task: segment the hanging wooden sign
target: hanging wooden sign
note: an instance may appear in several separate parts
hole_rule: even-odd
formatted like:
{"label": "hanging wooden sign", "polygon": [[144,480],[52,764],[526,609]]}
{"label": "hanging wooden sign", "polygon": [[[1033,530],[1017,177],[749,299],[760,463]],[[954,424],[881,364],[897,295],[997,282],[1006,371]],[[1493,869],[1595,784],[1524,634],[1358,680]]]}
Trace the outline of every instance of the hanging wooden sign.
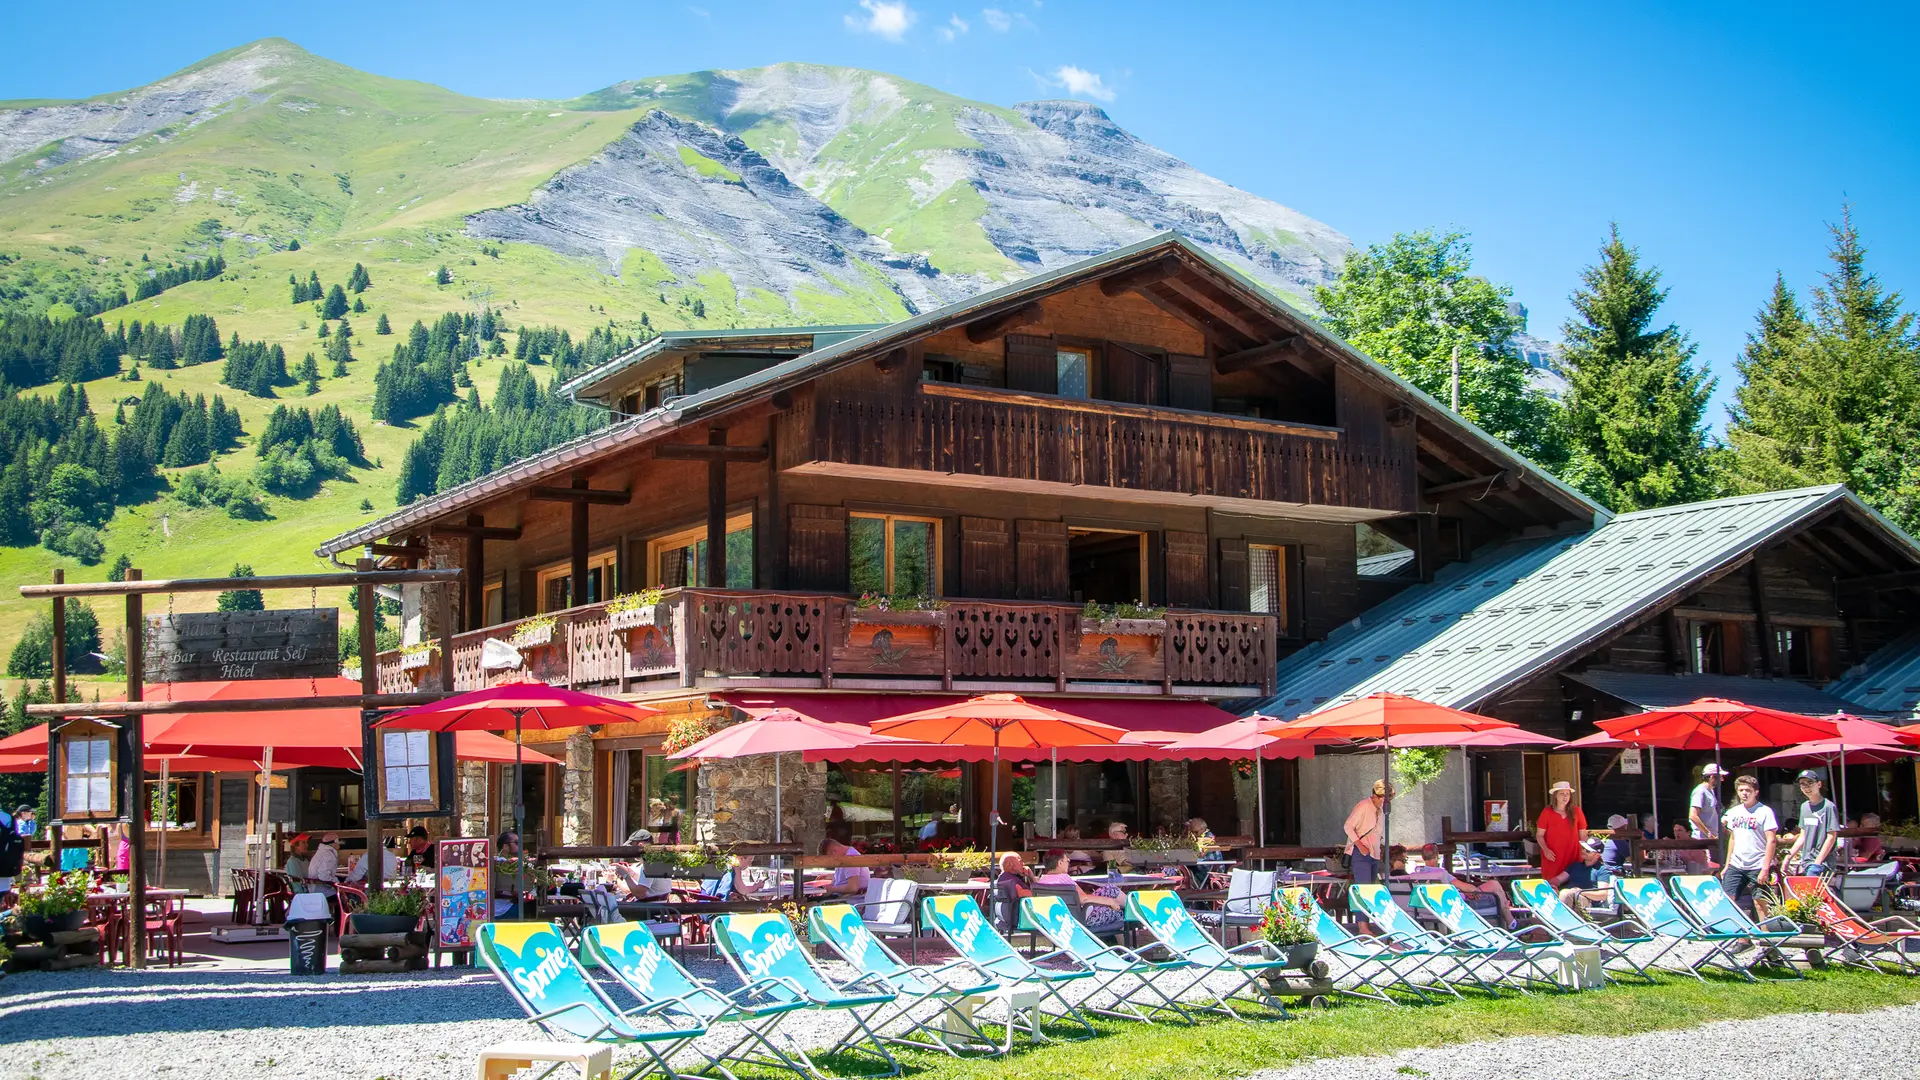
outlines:
{"label": "hanging wooden sign", "polygon": [[126,797],[126,763],[137,760],[129,726],[85,718],[76,718],[49,728],[49,817],[53,823],[78,824],[125,820],[127,815]]}
{"label": "hanging wooden sign", "polygon": [[339,675],[339,614],[337,608],[218,612],[197,612],[150,616],[146,621],[144,679],[156,683],[323,677]]}

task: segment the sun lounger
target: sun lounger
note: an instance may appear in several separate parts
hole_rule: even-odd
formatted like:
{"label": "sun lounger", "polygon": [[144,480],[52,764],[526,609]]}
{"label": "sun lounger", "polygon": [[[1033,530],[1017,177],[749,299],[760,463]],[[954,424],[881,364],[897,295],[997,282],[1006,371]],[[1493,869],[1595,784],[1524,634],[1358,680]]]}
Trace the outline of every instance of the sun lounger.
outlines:
{"label": "sun lounger", "polygon": [[[1056,1015],[1080,1023],[1089,1037],[1096,1032],[1078,1007],[1060,992],[1064,984],[1091,977],[1092,971],[1042,967],[1017,952],[1008,941],[988,924],[979,906],[970,896],[942,894],[922,898],[922,920],[955,950],[957,957],[981,972],[981,977],[1005,983],[1025,983],[1039,991],[1043,1001],[1052,1001],[1057,1008]],[[1069,957],[1056,951],[1037,958],[1041,962]],[[1030,1034],[1040,1037],[1036,1027]]]}
{"label": "sun lounger", "polygon": [[1525,984],[1536,983],[1556,989],[1571,989],[1555,978],[1557,966],[1565,953],[1564,947],[1553,941],[1524,941],[1508,930],[1494,926],[1468,904],[1452,883],[1416,883],[1410,896],[1413,905],[1428,911],[1443,928],[1445,940],[1455,946],[1496,949],[1491,962],[1509,962],[1508,976],[1519,978]]}
{"label": "sun lounger", "polygon": [[[1344,927],[1321,907],[1306,888],[1292,887],[1281,890],[1282,901],[1296,905],[1308,915],[1324,956],[1339,963],[1342,970],[1333,973],[1337,985],[1351,979],[1354,987],[1340,986],[1341,993],[1389,1004],[1400,1004],[1387,992],[1402,988],[1424,1002],[1431,1000],[1413,977],[1421,972],[1430,959],[1426,954],[1405,952],[1378,938],[1356,934]],[[1457,989],[1442,980],[1432,979],[1427,987],[1459,996]],[[1366,965],[1375,965],[1388,981],[1383,985],[1364,974]]]}
{"label": "sun lounger", "polygon": [[670,1022],[708,1027],[720,1024],[736,1024],[745,1032],[737,1042],[713,1056],[720,1062],[734,1061],[787,1070],[812,1078],[821,1075],[804,1050],[776,1030],[789,1014],[810,1007],[803,1000],[776,1000],[771,993],[777,981],[767,978],[730,992],[720,991],[693,976],[667,953],[647,925],[633,921],[591,925],[582,930],[583,949],[606,974],[643,1004],[635,1015],[656,1016]]}
{"label": "sun lounger", "polygon": [[[1099,993],[1113,994],[1113,1004],[1104,1008],[1086,1003],[1085,1010],[1103,1015],[1150,1022],[1154,1015],[1170,1011],[1189,1024],[1195,1018],[1155,980],[1192,967],[1186,960],[1145,960],[1138,951],[1107,944],[1074,916],[1071,906],[1057,895],[1023,897],[1020,907],[1021,927],[1039,932],[1060,952],[1093,973],[1095,989],[1085,1000],[1090,1003]],[[1158,1000],[1137,1001],[1145,993]]]}
{"label": "sun lounger", "polygon": [[871,976],[861,976],[844,985],[836,985],[814,964],[810,949],[799,941],[784,915],[775,913],[721,914],[711,922],[716,945],[745,984],[767,983],[769,996],[779,1001],[800,1001],[818,1008],[845,1012],[854,1028],[825,1052],[826,1056],[842,1051],[875,1057],[885,1064],[888,1076],[899,1075],[900,1065],[870,1026],[870,1017],[896,1000],[896,994],[879,986]]}
{"label": "sun lounger", "polygon": [[1796,876],[1785,878],[1785,885],[1790,895],[1808,898],[1819,903],[1818,913],[1823,928],[1844,944],[1837,957],[1840,962],[1876,970],[1887,970],[1880,966],[1882,961],[1891,959],[1898,974],[1920,975],[1920,964],[1916,964],[1916,954],[1920,954],[1920,926],[1904,916],[1891,916],[1871,921],[1864,919],[1834,895],[1828,884],[1819,877]]}
{"label": "sun lounger", "polygon": [[1540,928],[1566,945],[1597,947],[1601,952],[1603,976],[1611,980],[1622,965],[1628,972],[1649,983],[1654,981],[1652,975],[1630,954],[1633,946],[1652,943],[1656,939],[1631,918],[1623,916],[1604,924],[1591,921],[1561,901],[1556,890],[1543,878],[1513,880],[1509,886],[1516,907],[1530,908]]}
{"label": "sun lounger", "polygon": [[[1202,989],[1208,996],[1199,1004],[1184,1000],[1183,1007],[1219,1013],[1241,1020],[1247,1019],[1230,1005],[1236,998],[1273,1009],[1283,1017],[1289,1015],[1283,1002],[1266,991],[1261,976],[1286,970],[1289,965],[1284,959],[1264,960],[1260,941],[1228,949],[1209,936],[1190,916],[1177,893],[1165,889],[1143,890],[1132,891],[1127,898],[1127,916],[1146,926],[1160,944],[1193,967],[1190,981],[1175,997],[1185,999],[1189,990]],[[1226,975],[1234,984],[1227,994],[1205,984],[1216,975]]]}
{"label": "sun lounger", "polygon": [[1759,962],[1777,956],[1778,965],[1798,977],[1804,976],[1777,952],[1780,946],[1802,934],[1799,925],[1778,914],[1758,920],[1749,917],[1725,892],[1719,878],[1707,875],[1675,876],[1669,887],[1679,904],[1706,933],[1733,933],[1743,936],[1750,945],[1760,948]]}
{"label": "sun lounger", "polygon": [[[1656,878],[1614,878],[1614,895],[1621,905],[1661,946],[1646,965],[1693,976],[1704,981],[1699,969],[1712,966],[1757,982],[1756,977],[1735,957],[1734,946],[1751,940],[1745,934],[1712,932],[1703,929],[1691,921],[1672,900]],[[1704,945],[1705,951],[1692,962],[1663,962],[1670,954],[1678,959],[1680,949],[1688,945]]]}
{"label": "sun lounger", "polygon": [[[1419,926],[1410,913],[1396,902],[1384,885],[1362,883],[1349,886],[1349,901],[1366,921],[1379,928],[1383,936],[1397,948],[1407,952],[1424,953],[1436,964],[1447,963],[1448,967],[1436,970],[1432,965],[1427,970],[1443,981],[1455,982],[1455,976],[1490,993],[1498,993],[1498,987],[1480,974],[1502,950],[1494,947],[1471,945],[1451,942]],[[1506,973],[1494,972],[1502,981],[1508,977]]]}
{"label": "sun lounger", "polygon": [[[528,1015],[528,1019],[551,1037],[587,1043],[603,1043],[640,1051],[643,1058],[622,1080],[632,1080],[657,1072],[673,1078],[678,1072],[668,1064],[673,1055],[684,1049],[700,1055],[721,1078],[730,1078],[731,1073],[691,1044],[707,1030],[702,1023],[670,1028],[643,1028],[634,1021],[640,1010],[623,1011],[588,977],[566,945],[557,927],[549,922],[489,922],[476,927],[475,944],[483,961]],[[542,1077],[565,1064],[556,1062]]]}
{"label": "sun lounger", "polygon": [[[839,903],[816,906],[808,911],[808,932],[814,940],[821,941],[863,975],[873,976],[876,984],[897,995],[893,1014],[874,1019],[873,1028],[888,1042],[951,1053],[967,1049],[1006,1053],[1011,1047],[1015,1018],[1009,1013],[1006,1037],[998,1047],[972,1020],[975,1005],[1000,987],[991,980],[970,979],[967,985],[957,986],[940,980],[955,971],[978,975],[973,966],[959,960],[930,969],[907,965],[877,937],[852,904]],[[928,1002],[937,1007],[932,1019],[941,1021],[944,1029],[936,1029],[929,1020],[917,1020],[911,1015],[914,1008]]]}

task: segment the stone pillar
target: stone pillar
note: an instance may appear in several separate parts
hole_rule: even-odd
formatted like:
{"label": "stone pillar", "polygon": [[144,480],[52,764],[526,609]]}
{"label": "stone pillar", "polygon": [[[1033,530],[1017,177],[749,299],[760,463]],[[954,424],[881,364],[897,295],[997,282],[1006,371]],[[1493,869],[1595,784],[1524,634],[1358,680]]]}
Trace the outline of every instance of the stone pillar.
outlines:
{"label": "stone pillar", "polygon": [[589,732],[580,729],[566,739],[565,768],[563,786],[562,827],[562,844],[566,846],[584,846],[592,843],[595,795],[594,788],[594,743]]}
{"label": "stone pillar", "polygon": [[[438,637],[442,630],[439,624],[439,590],[446,587],[438,585],[408,584],[400,586],[402,611],[401,618],[402,644],[413,644]],[[440,569],[458,568],[464,565],[465,557],[463,541],[452,537],[433,537],[428,540],[425,568]],[[453,598],[454,632],[458,630],[463,599],[456,590]]]}
{"label": "stone pillar", "polygon": [[[765,755],[745,758],[704,760],[697,774],[693,830],[695,842],[708,844],[757,843],[771,842],[773,835],[775,772],[773,756]],[[788,841],[803,843],[810,852],[817,849],[824,835],[826,811],[826,766],[821,763],[805,763],[799,753],[780,755],[781,812]]]}
{"label": "stone pillar", "polygon": [[1156,761],[1147,763],[1147,779],[1149,812],[1148,831],[1153,832],[1163,828],[1170,832],[1178,832],[1188,816],[1188,764],[1184,761]]}
{"label": "stone pillar", "polygon": [[488,763],[465,761],[457,764],[459,792],[458,810],[462,836],[476,837],[489,835],[486,800],[486,790]]}

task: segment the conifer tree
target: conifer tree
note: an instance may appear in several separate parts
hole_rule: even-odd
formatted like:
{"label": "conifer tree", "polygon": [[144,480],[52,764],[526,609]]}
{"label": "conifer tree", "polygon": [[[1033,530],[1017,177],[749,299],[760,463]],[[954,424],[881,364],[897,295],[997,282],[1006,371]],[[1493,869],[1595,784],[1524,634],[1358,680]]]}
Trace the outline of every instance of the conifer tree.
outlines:
{"label": "conifer tree", "polygon": [[289,241],[287,249],[290,252],[301,250],[301,245],[297,239],[293,239]]}
{"label": "conifer tree", "polygon": [[356,262],[349,276],[348,287],[356,294],[364,292],[371,284],[370,277],[362,264]]}
{"label": "conifer tree", "polygon": [[1702,421],[1714,382],[1691,364],[1696,347],[1674,325],[1655,326],[1656,313],[1666,297],[1657,267],[1642,267],[1637,250],[1623,243],[1615,224],[1596,264],[1581,272],[1582,287],[1570,298],[1577,316],[1563,327],[1569,388],[1566,404],[1571,456],[1566,479],[1604,505],[1623,512],[1706,498],[1716,490],[1716,456]]}
{"label": "conifer tree", "polygon": [[337,282],[326,292],[321,317],[325,319],[335,319],[343,317],[349,311],[349,306],[344,290]]}
{"label": "conifer tree", "polygon": [[388,318],[385,312],[379,314],[376,324],[375,331],[377,335],[390,335],[392,332]]}
{"label": "conifer tree", "polygon": [[351,310],[357,314],[363,313],[367,310],[363,298],[356,296],[353,302]]}
{"label": "conifer tree", "polygon": [[434,280],[436,285],[446,285],[452,283],[452,275],[446,265],[442,264],[437,269]]}
{"label": "conifer tree", "polygon": [[310,396],[318,393],[320,389],[320,374],[318,365],[315,355],[311,352],[307,352],[298,370],[298,377],[306,384],[306,393]]}

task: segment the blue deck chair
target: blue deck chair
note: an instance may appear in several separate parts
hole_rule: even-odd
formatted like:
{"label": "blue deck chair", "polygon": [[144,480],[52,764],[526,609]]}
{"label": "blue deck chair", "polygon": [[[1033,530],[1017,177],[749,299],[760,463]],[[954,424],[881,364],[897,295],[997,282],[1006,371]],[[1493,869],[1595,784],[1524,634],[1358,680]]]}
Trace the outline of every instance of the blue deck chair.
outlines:
{"label": "blue deck chair", "polygon": [[[1410,897],[1413,905],[1429,912],[1443,928],[1445,941],[1457,946],[1498,949],[1491,960],[1510,963],[1508,974],[1527,983],[1536,983],[1557,990],[1570,989],[1555,978],[1555,965],[1566,953],[1556,941],[1525,941],[1506,929],[1493,926],[1467,902],[1454,884],[1426,882],[1414,884]],[[1548,955],[1550,950],[1559,955]]]}
{"label": "blue deck chair", "polygon": [[[1209,936],[1191,917],[1177,893],[1164,889],[1132,891],[1127,898],[1127,916],[1145,926],[1157,941],[1177,957],[1192,965],[1190,981],[1173,996],[1185,999],[1187,992],[1198,988],[1208,995],[1198,1004],[1184,1000],[1183,1007],[1217,1013],[1245,1021],[1245,1017],[1230,1005],[1236,999],[1265,1006],[1285,1017],[1289,1014],[1282,1000],[1266,992],[1260,976],[1287,970],[1287,961],[1263,959],[1258,941],[1228,949]],[[1234,981],[1233,988],[1224,994],[1205,984],[1214,975],[1226,975]]]}
{"label": "blue deck chair", "polygon": [[843,1051],[875,1057],[886,1065],[886,1076],[898,1076],[901,1066],[870,1026],[870,1017],[896,1000],[896,995],[876,985],[871,976],[860,976],[844,985],[835,985],[812,961],[810,950],[799,941],[785,915],[775,913],[721,914],[712,920],[715,945],[747,985],[765,984],[772,1000],[804,1002],[819,1009],[843,1011],[852,1022],[852,1030],[824,1052],[829,1055]]}
{"label": "blue deck chair", "polygon": [[[1016,951],[986,920],[978,904],[969,895],[941,894],[922,898],[922,920],[953,948],[958,958],[977,969],[983,977],[1005,983],[1023,983],[1040,991],[1043,1002],[1050,1001],[1057,1007],[1055,1015],[1079,1023],[1090,1037],[1096,1032],[1082,1011],[1062,994],[1062,988],[1069,983],[1091,977],[1091,971],[1041,967]],[[1041,961],[1064,958],[1056,952],[1036,958]],[[1041,1037],[1036,1025],[1028,1032],[1036,1039]]]}
{"label": "blue deck chair", "polygon": [[1631,918],[1622,916],[1615,921],[1603,924],[1590,921],[1561,901],[1556,890],[1545,879],[1529,878],[1510,881],[1509,889],[1515,905],[1531,910],[1540,927],[1562,944],[1597,948],[1601,951],[1603,976],[1612,981],[1616,974],[1631,974],[1649,983],[1656,980],[1631,954],[1633,946],[1653,943],[1656,939]]}
{"label": "blue deck chair", "polygon": [[[1498,988],[1479,973],[1502,951],[1497,948],[1452,942],[1421,927],[1407,910],[1394,901],[1386,885],[1361,883],[1349,887],[1349,901],[1362,917],[1381,930],[1384,937],[1396,947],[1408,952],[1425,953],[1431,960],[1428,971],[1444,981],[1453,982],[1456,976],[1491,994],[1498,994]],[[1506,973],[1493,972],[1505,979]]]}
{"label": "blue deck chair", "polygon": [[767,980],[723,993],[691,974],[667,953],[646,923],[618,922],[586,926],[582,938],[583,949],[599,968],[643,1004],[635,1015],[657,1016],[668,1021],[704,1025],[737,1024],[745,1033],[738,1041],[712,1057],[721,1062],[734,1061],[788,1070],[810,1078],[821,1075],[804,1050],[776,1030],[789,1013],[810,1007],[803,1001],[776,1001],[769,995],[775,981]]}
{"label": "blue deck chair", "polygon": [[[703,1023],[676,1028],[644,1029],[632,1022],[639,1010],[623,1011],[588,977],[566,945],[557,927],[549,922],[491,922],[478,925],[474,939],[481,958],[528,1015],[528,1019],[551,1037],[590,1043],[604,1043],[642,1051],[641,1062],[623,1077],[628,1080],[658,1072],[671,1078],[679,1075],[668,1062],[681,1049],[691,1049],[725,1080],[732,1080],[732,1073],[690,1044],[706,1032]],[[561,1066],[555,1065],[538,1075],[548,1076]]]}
{"label": "blue deck chair", "polygon": [[1671,888],[1679,904],[1706,933],[1737,933],[1762,950],[1750,968],[1765,963],[1771,955],[1780,955],[1779,966],[1791,973],[1791,977],[1800,978],[1805,976],[1776,951],[1778,945],[1801,935],[1800,926],[1783,916],[1771,916],[1758,922],[1749,917],[1725,892],[1718,877],[1704,875],[1675,876]]}
{"label": "blue deck chair", "polygon": [[[957,960],[928,970],[905,963],[873,933],[853,904],[839,903],[813,906],[807,914],[809,936],[824,943],[859,972],[898,996],[893,1014],[873,1020],[874,1029],[888,1042],[954,1054],[963,1049],[1005,1053],[1011,1049],[1014,1021],[1010,1013],[1006,1036],[999,1046],[972,1021],[973,1006],[1000,987],[993,981],[972,981],[962,987],[943,981],[943,977],[953,972],[978,973],[973,966]],[[914,1008],[927,1002],[937,1007],[933,1017],[946,1025],[943,1031],[910,1016]],[[888,1034],[898,1024],[900,1031]]]}
{"label": "blue deck chair", "polygon": [[[1431,1001],[1424,989],[1437,989],[1459,997],[1458,989],[1434,976],[1424,987],[1415,980],[1431,959],[1427,954],[1400,950],[1380,938],[1354,933],[1325,911],[1306,887],[1288,887],[1281,890],[1281,902],[1294,904],[1307,914],[1325,957],[1341,966],[1333,975],[1337,985],[1350,979],[1355,986],[1339,986],[1340,993],[1393,1005],[1401,1004],[1389,994],[1394,989],[1405,990],[1424,1002]],[[1376,965],[1386,980],[1384,984],[1365,974],[1366,965]]]}
{"label": "blue deck chair", "polygon": [[[1036,930],[1060,952],[1094,974],[1095,986],[1082,1005],[1087,1011],[1111,1017],[1150,1022],[1155,1015],[1169,1011],[1190,1024],[1195,1018],[1154,979],[1193,966],[1186,960],[1153,961],[1143,958],[1139,951],[1105,943],[1076,917],[1067,901],[1058,895],[1038,895],[1024,898],[1020,901],[1020,924],[1023,929]],[[1101,993],[1113,994],[1113,1003],[1103,1008],[1090,1003]],[[1150,994],[1159,1001],[1138,1001],[1141,994]]]}
{"label": "blue deck chair", "polygon": [[[1756,982],[1756,977],[1737,961],[1732,951],[1734,945],[1748,940],[1744,934],[1707,932],[1693,923],[1674,903],[1657,878],[1614,878],[1613,889],[1616,900],[1661,946],[1646,966],[1690,975],[1704,982],[1699,969],[1713,966]],[[1680,950],[1687,945],[1705,945],[1705,951],[1690,963],[1681,959]],[[1672,962],[1665,959],[1670,955],[1676,957]]]}

